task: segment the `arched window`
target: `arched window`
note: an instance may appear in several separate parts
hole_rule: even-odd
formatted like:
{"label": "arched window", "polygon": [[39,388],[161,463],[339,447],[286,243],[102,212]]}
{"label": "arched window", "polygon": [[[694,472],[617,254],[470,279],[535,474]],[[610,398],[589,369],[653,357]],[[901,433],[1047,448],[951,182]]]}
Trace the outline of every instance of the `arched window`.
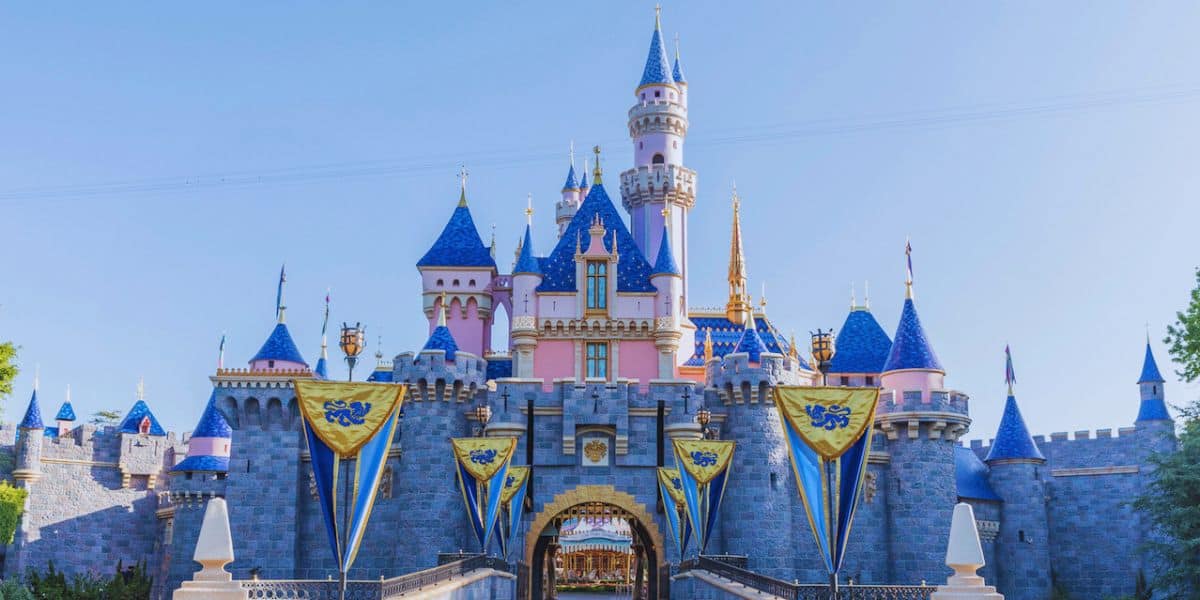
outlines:
{"label": "arched window", "polygon": [[436,281],[436,285],[439,286],[444,286],[444,281],[443,279],[439,279]]}
{"label": "arched window", "polygon": [[661,90],[655,90],[654,95],[656,98],[661,97]]}
{"label": "arched window", "polygon": [[139,424],[139,433],[142,435],[148,435],[151,430],[151,422],[149,417],[143,417]]}
{"label": "arched window", "polygon": [[600,261],[589,261],[587,264],[587,294],[586,303],[587,309],[596,310],[602,310],[606,308],[607,294],[607,263]]}
{"label": "arched window", "polygon": [[452,286],[456,287],[460,286],[460,280],[456,279],[455,278],[452,282]]}
{"label": "arched window", "polygon": [[470,281],[469,279],[468,285],[471,287],[475,287],[476,285],[476,280],[472,279]]}
{"label": "arched window", "polygon": [[274,368],[275,366],[275,361],[273,360],[268,360],[268,368]]}
{"label": "arched window", "polygon": [[654,164],[664,164],[665,160],[664,156],[660,153],[653,155],[652,162]]}

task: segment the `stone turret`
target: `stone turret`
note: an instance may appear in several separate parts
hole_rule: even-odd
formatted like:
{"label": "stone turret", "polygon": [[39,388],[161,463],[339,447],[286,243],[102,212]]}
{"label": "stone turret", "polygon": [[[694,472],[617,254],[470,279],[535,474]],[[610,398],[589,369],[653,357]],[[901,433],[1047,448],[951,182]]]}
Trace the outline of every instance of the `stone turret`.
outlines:
{"label": "stone turret", "polygon": [[999,576],[998,585],[1011,600],[1035,600],[1049,597],[1051,590],[1048,513],[1046,504],[1047,492],[1042,476],[1046,459],[1030,434],[1013,393],[1015,378],[1010,354],[1006,348],[1008,394],[1003,415],[995,439],[985,460],[990,469],[989,482],[992,488],[1002,499],[1000,529],[996,542],[996,552]]}
{"label": "stone turret", "polygon": [[658,290],[655,299],[655,346],[658,352],[658,378],[663,379],[673,379],[676,375],[676,365],[682,361],[679,356],[682,333],[680,326],[687,318],[682,301],[683,281],[672,252],[667,233],[664,231],[651,278],[651,282]]}
{"label": "stone turret", "polygon": [[970,425],[966,395],[944,389],[945,372],[932,347],[916,311],[910,277],[906,286],[906,295],[900,320],[881,377],[882,390],[875,424],[886,436],[886,451],[890,455],[889,472],[893,487],[887,490],[889,538],[892,574],[898,577],[939,580],[945,571],[942,562],[946,539],[943,535],[905,535],[916,523],[948,523],[957,500],[954,447]]}
{"label": "stone turret", "polygon": [[538,260],[534,255],[531,228],[531,224],[527,224],[520,254],[513,271],[513,314],[510,337],[513,350],[513,375],[520,378],[532,378],[534,371],[534,355],[538,343],[537,320],[537,299],[536,290],[543,280],[543,276]]}
{"label": "stone turret", "polygon": [[562,236],[582,201],[584,196],[576,176],[574,161],[574,146],[572,143],[571,160],[567,176],[561,194],[561,199],[555,204],[555,220],[557,227],[557,236]]}
{"label": "stone turret", "polygon": [[42,476],[41,464],[42,446],[44,438],[44,426],[37,394],[37,383],[35,378],[34,389],[22,421],[18,424],[17,459],[16,468],[13,473],[14,479],[28,488],[30,484],[37,482]]}

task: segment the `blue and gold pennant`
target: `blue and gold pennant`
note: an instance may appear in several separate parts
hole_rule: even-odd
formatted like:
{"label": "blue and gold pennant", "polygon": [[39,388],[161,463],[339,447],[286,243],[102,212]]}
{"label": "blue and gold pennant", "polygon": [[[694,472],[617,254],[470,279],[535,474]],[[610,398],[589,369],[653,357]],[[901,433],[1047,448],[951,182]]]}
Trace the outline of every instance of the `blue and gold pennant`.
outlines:
{"label": "blue and gold pennant", "polygon": [[727,481],[735,445],[734,441],[706,440],[677,440],[672,443],[680,482],[683,493],[688,520],[698,537],[699,552],[703,554],[714,530]]}
{"label": "blue and gold pennant", "polygon": [[498,519],[507,480],[508,466],[517,445],[517,439],[512,437],[497,438],[455,438],[451,439],[452,451],[456,459],[457,480],[466,506],[471,526],[483,552],[487,552],[489,541]]}
{"label": "blue and gold pennant", "polygon": [[317,437],[341,457],[354,456],[385,424],[399,406],[405,386],[314,380],[295,380],[294,385],[302,416]]}

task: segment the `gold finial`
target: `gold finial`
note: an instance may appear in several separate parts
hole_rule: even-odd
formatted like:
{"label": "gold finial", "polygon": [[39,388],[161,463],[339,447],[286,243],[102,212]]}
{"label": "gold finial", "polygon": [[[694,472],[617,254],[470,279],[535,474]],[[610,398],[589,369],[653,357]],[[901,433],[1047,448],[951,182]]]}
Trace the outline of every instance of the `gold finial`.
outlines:
{"label": "gold finial", "polygon": [[527,220],[527,225],[531,225],[532,220],[532,216],[534,212],[532,205],[532,193],[530,192],[527,196],[527,206],[524,212],[526,216]]}
{"label": "gold finial", "polygon": [[600,146],[596,145],[593,149],[595,156],[595,165],[593,171],[593,185],[597,185],[601,184],[601,177],[602,173],[600,156],[601,150]]}
{"label": "gold finial", "polygon": [[713,358],[713,345],[711,337],[711,327],[705,328],[704,351],[704,359],[706,363]]}
{"label": "gold finial", "polygon": [[139,379],[136,392],[137,400],[141,401],[144,400],[145,395],[144,376],[139,376]]}
{"label": "gold finial", "polygon": [[441,310],[438,311],[438,319],[437,326],[446,326],[448,315],[450,309],[447,300],[446,292],[442,292],[441,297]]}
{"label": "gold finial", "polygon": [[586,174],[590,167],[590,161],[587,157],[584,160],[584,176],[581,178],[581,189],[587,189],[590,185],[586,186],[582,184],[586,184]]}
{"label": "gold finial", "polygon": [[766,287],[765,282],[762,282],[761,284],[760,303],[761,311],[765,314],[767,304]]}
{"label": "gold finial", "polygon": [[492,222],[491,227],[491,232],[490,253],[493,259],[495,258],[497,249],[496,234],[496,224]]}
{"label": "gold finial", "polygon": [[729,320],[737,324],[743,324],[747,321],[747,317],[752,308],[747,288],[747,276],[742,244],[740,225],[740,200],[734,183],[732,195],[733,217],[728,278],[729,290],[729,296],[726,309],[726,315]]}
{"label": "gold finial", "polygon": [[460,197],[458,205],[460,207],[467,207],[466,190],[467,186],[468,172],[464,164],[462,165],[459,172],[460,184]]}
{"label": "gold finial", "polygon": [[618,254],[617,237],[617,231],[615,227],[612,233],[612,249],[611,254],[615,255]]}
{"label": "gold finial", "polygon": [[656,14],[655,17],[656,20],[655,25],[656,30],[661,29],[661,13],[662,9],[661,4],[656,4],[655,9]]}
{"label": "gold finial", "polygon": [[798,350],[796,344],[795,334],[794,330],[790,333],[789,344],[789,357],[793,359],[797,359],[799,355]]}

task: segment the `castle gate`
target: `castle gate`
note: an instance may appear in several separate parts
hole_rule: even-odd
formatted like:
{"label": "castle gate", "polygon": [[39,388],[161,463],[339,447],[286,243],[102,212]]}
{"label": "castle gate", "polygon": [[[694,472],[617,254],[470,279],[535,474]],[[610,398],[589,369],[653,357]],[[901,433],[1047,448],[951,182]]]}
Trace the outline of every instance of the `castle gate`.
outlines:
{"label": "castle gate", "polygon": [[[612,485],[582,485],[556,496],[534,517],[525,539],[524,564],[529,567],[528,596],[519,600],[541,600],[552,597],[552,588],[563,581],[554,569],[556,555],[561,548],[559,534],[564,526],[579,522],[610,523],[628,523],[631,560],[618,566],[626,566],[630,587],[636,590],[639,583],[644,581],[647,592],[643,599],[669,598],[669,586],[659,579],[665,565],[664,538],[649,509],[627,493],[617,490]],[[600,571],[598,564],[591,570]]]}

